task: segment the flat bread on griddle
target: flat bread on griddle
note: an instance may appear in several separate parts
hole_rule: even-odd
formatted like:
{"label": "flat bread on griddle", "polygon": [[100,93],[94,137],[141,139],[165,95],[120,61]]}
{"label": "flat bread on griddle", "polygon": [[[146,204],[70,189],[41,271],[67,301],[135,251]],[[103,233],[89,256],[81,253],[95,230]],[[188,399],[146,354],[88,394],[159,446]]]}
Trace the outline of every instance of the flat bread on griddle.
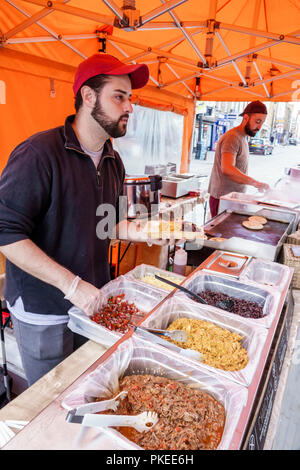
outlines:
{"label": "flat bread on griddle", "polygon": [[246,220],[242,222],[242,225],[246,228],[252,230],[261,230],[265,227],[262,225],[255,221]]}
{"label": "flat bread on griddle", "polygon": [[259,216],[250,216],[248,220],[250,221],[254,221],[258,223],[258,224],[262,224],[263,225],[267,223],[267,219],[265,217]]}

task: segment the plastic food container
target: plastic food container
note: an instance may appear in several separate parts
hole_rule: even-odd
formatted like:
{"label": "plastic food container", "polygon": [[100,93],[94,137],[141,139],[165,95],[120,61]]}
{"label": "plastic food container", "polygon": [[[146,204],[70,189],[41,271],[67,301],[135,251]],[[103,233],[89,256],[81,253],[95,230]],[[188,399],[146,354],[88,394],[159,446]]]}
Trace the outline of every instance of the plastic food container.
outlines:
{"label": "plastic food container", "polygon": [[[243,321],[238,315],[232,316],[223,315],[218,308],[211,307],[206,308],[187,298],[174,296],[168,299],[156,309],[142,322],[140,326],[163,329],[167,329],[170,324],[178,318],[184,318],[204,320],[214,324],[217,326],[238,334],[244,337],[240,344],[247,350],[248,356],[248,362],[245,368],[235,371],[229,371],[208,365],[201,362],[202,367],[210,371],[223,375],[228,379],[233,380],[245,386],[249,386],[253,379],[261,359],[261,354],[268,334],[268,330],[262,327],[250,325],[249,323]],[[168,347],[169,342],[165,340],[166,347]]]}
{"label": "plastic food container", "polygon": [[[125,277],[128,277],[129,279],[133,279],[137,281],[142,282],[149,286],[150,285],[161,290],[169,292],[173,290],[172,286],[169,286],[161,281],[155,279],[154,276],[157,275],[163,277],[172,281],[180,284],[185,280],[184,276],[165,270],[157,268],[154,266],[145,264],[141,264],[136,267],[132,270],[125,274]],[[153,276],[155,284],[150,283],[144,280],[145,276]]]}
{"label": "plastic food container", "polygon": [[[167,294],[166,292],[144,284],[136,282],[121,275],[120,277],[106,284],[101,290],[107,299],[111,296],[116,296],[125,293],[125,301],[133,302],[140,311],[146,314],[150,312],[153,308],[161,302]],[[69,317],[68,326],[72,331],[90,339],[107,347],[109,347],[122,337],[122,333],[116,331],[112,331],[97,323],[92,320],[79,309],[77,307],[73,307],[68,311]],[[101,306],[106,305],[104,301]]]}
{"label": "plastic food container", "polygon": [[[209,394],[224,406],[226,414],[226,420],[223,435],[218,450],[234,448],[232,440],[237,438],[235,431],[240,423],[241,413],[247,401],[248,393],[246,388],[221,376],[211,373],[202,367],[183,360],[176,354],[161,347],[142,340],[134,336],[121,342],[115,350],[68,395],[63,399],[62,406],[69,410],[92,400],[91,397],[110,397],[119,390],[119,379],[125,376],[135,374],[148,374],[164,377],[182,382],[192,387],[196,387]],[[99,436],[96,442],[94,440],[94,448],[103,449],[109,444],[114,449],[142,449],[137,445],[112,428],[99,429]],[[108,435],[112,440],[107,442]]]}
{"label": "plastic food container", "polygon": [[291,269],[287,266],[281,264],[260,259],[252,259],[247,267],[240,277],[241,280],[245,281],[249,280],[267,287],[274,287],[278,290],[283,291],[288,287],[288,281],[291,273]]}
{"label": "plastic food container", "polygon": [[[234,313],[219,309],[220,311],[224,312],[228,315],[243,319],[243,321],[269,328],[276,317],[279,298],[274,294],[257,284],[249,282],[244,282],[220,276],[207,274],[200,271],[198,271],[183,283],[182,285],[191,291],[197,293],[201,296],[201,292],[210,291],[218,292],[229,296],[235,298],[258,303],[263,309],[263,318],[248,318],[240,316]],[[188,297],[184,293],[177,291],[173,296],[183,296]],[[200,304],[205,308],[211,307],[208,305]]]}

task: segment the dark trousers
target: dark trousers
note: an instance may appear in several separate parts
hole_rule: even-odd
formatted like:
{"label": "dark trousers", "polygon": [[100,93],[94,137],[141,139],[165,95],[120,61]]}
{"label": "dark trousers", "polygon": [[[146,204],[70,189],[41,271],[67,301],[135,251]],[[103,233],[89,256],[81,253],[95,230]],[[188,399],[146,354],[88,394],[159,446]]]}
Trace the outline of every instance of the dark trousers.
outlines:
{"label": "dark trousers", "polygon": [[15,336],[18,346],[24,370],[29,387],[40,378],[61,362],[79,347],[87,341],[87,338],[74,333],[67,327],[67,323],[55,325],[34,325],[22,322],[11,315]]}
{"label": "dark trousers", "polygon": [[209,200],[209,204],[210,208],[211,218],[215,217],[218,213],[219,203],[220,200],[215,198],[212,196],[210,196]]}

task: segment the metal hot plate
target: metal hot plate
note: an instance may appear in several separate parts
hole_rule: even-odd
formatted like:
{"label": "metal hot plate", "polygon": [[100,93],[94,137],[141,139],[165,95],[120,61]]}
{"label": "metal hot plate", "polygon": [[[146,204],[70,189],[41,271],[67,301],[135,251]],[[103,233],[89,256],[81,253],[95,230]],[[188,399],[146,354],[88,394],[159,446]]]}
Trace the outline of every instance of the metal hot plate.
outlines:
{"label": "metal hot plate", "polygon": [[[204,227],[204,231],[208,238],[204,243],[205,245],[213,248],[255,256],[274,261],[279,253],[280,248],[286,237],[291,230],[292,222],[287,218],[282,213],[268,209],[259,214],[267,218],[267,222],[261,230],[251,230],[244,227],[241,223],[248,219],[253,213],[230,211],[224,211],[206,223]],[[211,238],[221,239],[221,243],[214,240],[210,241]]]}
{"label": "metal hot plate", "polygon": [[206,235],[209,235],[213,237],[219,237],[226,238],[237,237],[249,240],[253,240],[258,242],[267,243],[273,246],[277,245],[286,231],[289,225],[287,222],[267,219],[268,221],[261,230],[253,230],[245,228],[242,224],[242,222],[248,220],[249,215],[240,214],[240,213],[233,212],[229,213],[221,214],[206,224],[204,228]]}

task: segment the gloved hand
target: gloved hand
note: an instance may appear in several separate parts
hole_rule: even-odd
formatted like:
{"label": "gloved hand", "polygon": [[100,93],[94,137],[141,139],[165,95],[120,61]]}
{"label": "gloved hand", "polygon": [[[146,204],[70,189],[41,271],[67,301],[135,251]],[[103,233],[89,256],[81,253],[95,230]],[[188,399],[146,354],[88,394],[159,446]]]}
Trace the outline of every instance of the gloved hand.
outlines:
{"label": "gloved hand", "polygon": [[270,189],[270,186],[266,183],[256,181],[256,182],[253,183],[253,186],[257,188],[260,192],[267,191]]}
{"label": "gloved hand", "polygon": [[107,298],[101,291],[91,284],[83,280],[76,276],[73,281],[68,290],[64,298],[68,300],[75,306],[82,310],[86,315],[91,316],[100,310],[101,306],[107,302]]}

